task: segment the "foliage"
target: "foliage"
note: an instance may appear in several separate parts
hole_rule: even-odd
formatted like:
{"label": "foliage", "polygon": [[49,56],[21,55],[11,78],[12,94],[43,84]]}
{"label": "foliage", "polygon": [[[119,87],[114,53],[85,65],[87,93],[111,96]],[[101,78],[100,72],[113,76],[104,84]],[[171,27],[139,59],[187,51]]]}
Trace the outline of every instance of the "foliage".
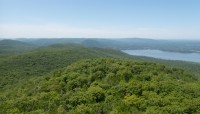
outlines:
{"label": "foliage", "polygon": [[54,72],[46,76],[31,79],[21,86],[17,86],[8,91],[1,93],[0,102],[0,108],[3,113],[56,113],[65,114],[63,113],[80,114],[95,113],[104,114],[108,113],[119,114],[144,113],[148,114],[169,113],[175,114],[178,113],[186,113],[191,114],[200,113],[200,85],[198,80],[193,75],[186,72],[184,70],[166,67],[163,65],[145,62],[134,62],[129,60],[115,59],[105,59],[94,59],[82,60],[66,67],[65,70]]}

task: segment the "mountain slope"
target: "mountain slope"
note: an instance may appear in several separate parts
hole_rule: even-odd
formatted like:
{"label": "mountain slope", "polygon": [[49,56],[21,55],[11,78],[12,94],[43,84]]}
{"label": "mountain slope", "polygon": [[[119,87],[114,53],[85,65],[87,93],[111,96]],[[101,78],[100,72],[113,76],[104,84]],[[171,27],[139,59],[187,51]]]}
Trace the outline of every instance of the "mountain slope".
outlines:
{"label": "mountain slope", "polygon": [[41,47],[33,50],[32,51],[19,54],[2,58],[0,58],[0,88],[9,87],[29,78],[37,76],[41,76],[53,70],[59,69],[65,67],[70,64],[78,60],[82,59],[97,58],[101,57],[122,58],[129,59],[137,61],[144,61],[160,63],[167,65],[167,66],[183,68],[187,70],[188,71],[195,73],[199,73],[200,69],[199,64],[190,63],[186,62],[170,61],[154,59],[142,57],[138,57],[130,56],[117,50],[108,49],[92,48],[87,48],[77,44],[56,44],[45,47]]}
{"label": "mountain slope", "polygon": [[18,41],[14,40],[1,40],[0,43],[0,54],[15,53],[22,52],[28,50],[33,49],[35,46],[31,44]]}
{"label": "mountain slope", "polygon": [[1,103],[0,107],[4,113],[47,113],[54,113],[65,114],[63,113],[77,114],[98,113],[105,114],[109,113],[120,114],[143,113],[150,114],[173,113],[181,113],[196,114],[200,113],[200,86],[199,81],[190,74],[186,73],[182,70],[173,68],[173,69],[158,64],[142,62],[138,62],[116,59],[95,59],[91,60],[85,60],[77,62],[67,67],[64,71],[55,73],[51,75],[39,78],[32,79],[30,80],[20,88],[18,87],[14,88],[14,91],[10,90],[10,91],[1,95]]}
{"label": "mountain slope", "polygon": [[113,58],[125,57],[124,53],[120,52],[121,51],[107,49],[89,48],[74,44],[54,44],[56,45],[52,45],[45,47],[41,47],[26,53],[15,55],[8,57],[5,59],[0,59],[0,87],[3,88],[7,86],[10,86],[17,83],[18,81],[22,81],[25,79],[35,76],[40,76],[53,70],[65,67],[70,64],[78,60],[85,59],[101,57],[115,57]]}

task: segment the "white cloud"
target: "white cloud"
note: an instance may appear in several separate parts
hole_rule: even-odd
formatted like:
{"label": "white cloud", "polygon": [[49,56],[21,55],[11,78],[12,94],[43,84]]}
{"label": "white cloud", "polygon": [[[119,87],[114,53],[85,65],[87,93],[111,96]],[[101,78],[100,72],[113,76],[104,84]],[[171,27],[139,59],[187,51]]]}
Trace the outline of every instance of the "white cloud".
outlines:
{"label": "white cloud", "polygon": [[171,38],[183,38],[192,37],[192,38],[199,37],[200,39],[200,35],[196,29],[196,31],[192,30],[188,31],[184,30],[174,29],[152,28],[105,28],[88,28],[74,27],[65,25],[53,24],[34,25],[8,24],[0,24],[0,38],[59,38],[63,37],[68,38],[66,37],[71,37],[84,38],[82,37],[88,38],[92,37],[103,38],[122,38],[133,37],[154,38],[166,38],[164,39]]}

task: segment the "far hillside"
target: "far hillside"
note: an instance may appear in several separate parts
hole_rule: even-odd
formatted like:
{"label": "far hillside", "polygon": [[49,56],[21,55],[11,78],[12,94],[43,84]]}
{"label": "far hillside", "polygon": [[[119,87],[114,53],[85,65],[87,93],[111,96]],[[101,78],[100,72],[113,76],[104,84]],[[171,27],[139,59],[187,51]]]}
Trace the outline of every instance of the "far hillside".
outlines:
{"label": "far hillside", "polygon": [[200,51],[200,41],[198,40],[159,40],[140,38],[124,38],[118,39],[112,38],[114,39],[92,38],[54,38],[44,39],[40,38],[42,39],[16,39],[23,42],[30,43],[34,45],[43,46],[49,45],[57,43],[76,43],[81,44],[88,47],[110,48],[125,50],[126,49],[150,49],[168,51],[178,52],[187,53],[185,52],[194,53],[192,52],[199,53]]}
{"label": "far hillside", "polygon": [[27,43],[15,40],[12,40],[7,39],[3,40],[0,40],[0,55],[3,54],[17,53],[26,51],[34,48],[36,46],[33,44]]}

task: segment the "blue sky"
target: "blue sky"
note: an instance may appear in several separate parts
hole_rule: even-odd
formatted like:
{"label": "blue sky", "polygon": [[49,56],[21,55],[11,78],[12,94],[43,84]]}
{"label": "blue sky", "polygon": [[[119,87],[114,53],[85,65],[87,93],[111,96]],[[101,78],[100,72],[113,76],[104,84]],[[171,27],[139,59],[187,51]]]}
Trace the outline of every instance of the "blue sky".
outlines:
{"label": "blue sky", "polygon": [[21,37],[26,38],[40,37],[46,38],[50,37],[54,38],[61,37],[70,37],[91,38],[95,37],[98,38],[130,38],[134,37],[162,39],[200,39],[200,0],[0,0],[0,38],[17,38]]}

